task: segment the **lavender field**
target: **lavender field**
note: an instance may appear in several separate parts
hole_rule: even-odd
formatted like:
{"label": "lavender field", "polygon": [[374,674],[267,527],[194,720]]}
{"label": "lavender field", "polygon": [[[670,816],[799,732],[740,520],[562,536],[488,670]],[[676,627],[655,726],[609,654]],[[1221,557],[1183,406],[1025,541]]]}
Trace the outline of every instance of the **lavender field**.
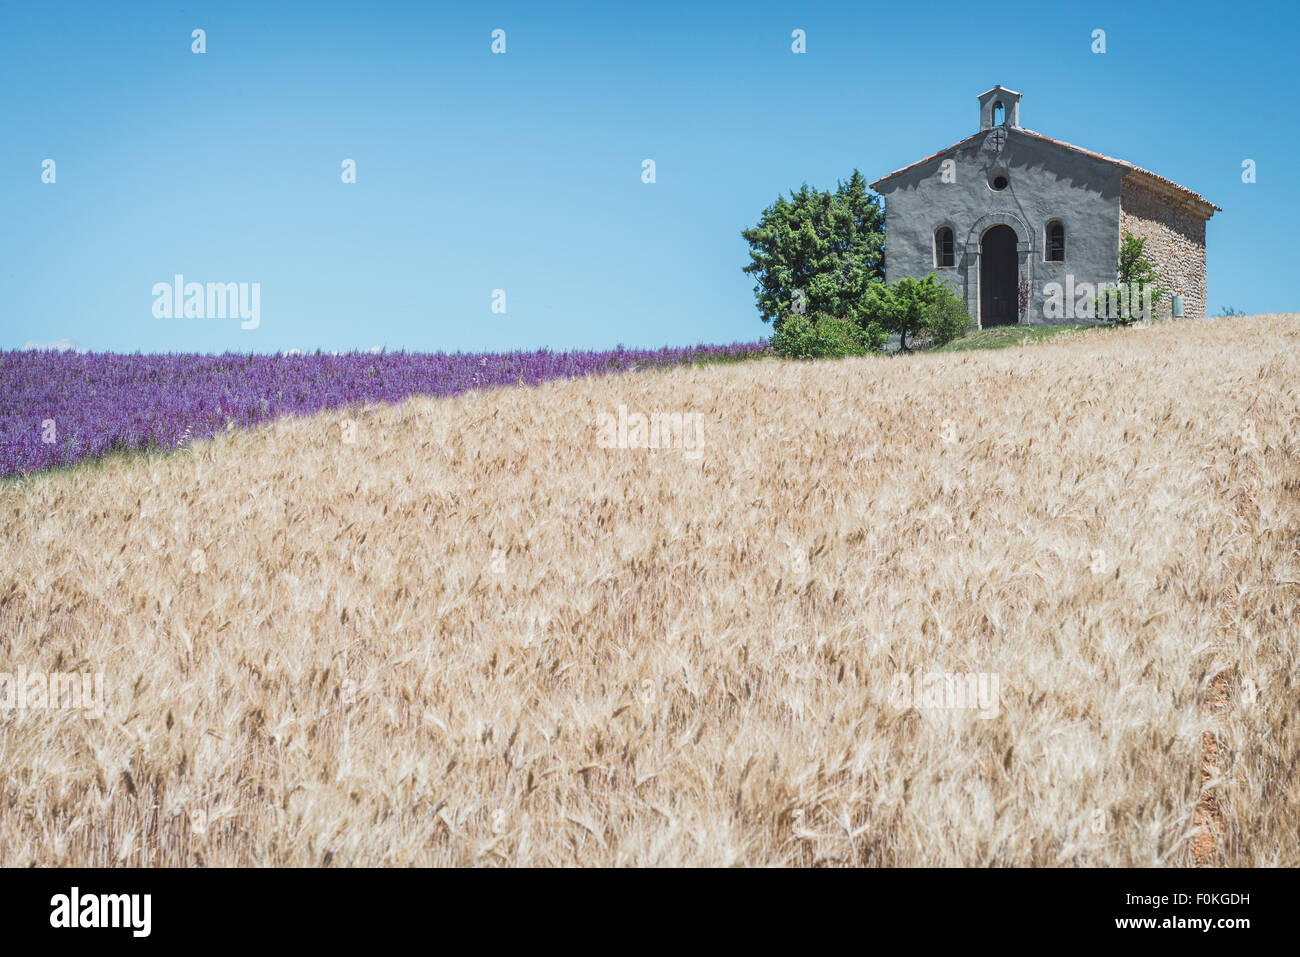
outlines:
{"label": "lavender field", "polygon": [[542,383],[553,379],[622,372],[682,364],[743,359],[765,353],[764,342],[644,350],[619,348],[601,352],[518,352],[493,354],[371,353],[280,355],[125,354],[42,351],[0,351],[0,477],[9,477],[77,463],[117,452],[173,449],[231,427],[249,427],[286,415],[302,415],[364,403],[397,402],[414,395],[448,396],[475,389]]}

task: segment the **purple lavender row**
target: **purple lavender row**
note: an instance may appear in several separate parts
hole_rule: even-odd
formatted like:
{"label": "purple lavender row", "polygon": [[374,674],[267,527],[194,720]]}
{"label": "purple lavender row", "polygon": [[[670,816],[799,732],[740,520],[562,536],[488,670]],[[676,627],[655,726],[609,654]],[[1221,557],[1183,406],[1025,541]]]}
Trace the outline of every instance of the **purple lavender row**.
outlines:
{"label": "purple lavender row", "polygon": [[471,390],[698,362],[748,358],[765,353],[766,345],[762,342],[643,350],[619,348],[605,352],[419,353],[369,353],[278,355],[127,354],[38,351],[0,351],[0,478],[72,464],[119,451],[175,449],[192,439],[209,438],[233,423],[244,428],[288,415],[304,415],[360,403],[400,401],[414,395],[448,396]]}

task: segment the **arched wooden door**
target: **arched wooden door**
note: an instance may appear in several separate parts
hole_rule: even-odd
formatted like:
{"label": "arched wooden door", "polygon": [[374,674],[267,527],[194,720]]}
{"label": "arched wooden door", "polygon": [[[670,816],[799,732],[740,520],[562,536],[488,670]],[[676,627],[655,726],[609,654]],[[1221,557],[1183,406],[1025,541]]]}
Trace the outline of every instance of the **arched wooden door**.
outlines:
{"label": "arched wooden door", "polygon": [[985,232],[981,240],[980,271],[980,324],[982,328],[1018,323],[1018,274],[1017,237],[1015,231],[1007,225],[995,225]]}

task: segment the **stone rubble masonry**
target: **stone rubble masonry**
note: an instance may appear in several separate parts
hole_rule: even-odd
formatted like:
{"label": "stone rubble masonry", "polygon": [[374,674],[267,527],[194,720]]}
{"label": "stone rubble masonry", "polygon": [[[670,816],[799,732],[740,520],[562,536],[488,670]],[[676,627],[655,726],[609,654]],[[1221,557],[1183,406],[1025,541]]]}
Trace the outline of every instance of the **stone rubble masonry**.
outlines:
{"label": "stone rubble masonry", "polygon": [[1155,310],[1161,319],[1172,315],[1172,294],[1182,295],[1185,318],[1204,318],[1206,313],[1206,220],[1187,203],[1136,178],[1131,174],[1123,179],[1121,186],[1120,234],[1127,232],[1146,240],[1144,253],[1154,266],[1165,294]]}

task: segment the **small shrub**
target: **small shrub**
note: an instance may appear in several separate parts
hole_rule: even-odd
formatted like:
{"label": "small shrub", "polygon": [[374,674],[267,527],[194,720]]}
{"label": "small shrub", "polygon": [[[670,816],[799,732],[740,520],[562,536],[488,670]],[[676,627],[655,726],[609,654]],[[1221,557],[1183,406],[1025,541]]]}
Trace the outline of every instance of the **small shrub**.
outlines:
{"label": "small shrub", "polygon": [[927,329],[930,335],[931,345],[936,347],[945,345],[964,335],[971,325],[971,318],[964,303],[955,294],[940,297],[932,306],[927,321]]}
{"label": "small shrub", "polygon": [[769,347],[772,353],[782,358],[801,359],[819,359],[861,355],[880,350],[887,334],[877,326],[862,327],[848,318],[794,314],[785,319],[770,340]]}

